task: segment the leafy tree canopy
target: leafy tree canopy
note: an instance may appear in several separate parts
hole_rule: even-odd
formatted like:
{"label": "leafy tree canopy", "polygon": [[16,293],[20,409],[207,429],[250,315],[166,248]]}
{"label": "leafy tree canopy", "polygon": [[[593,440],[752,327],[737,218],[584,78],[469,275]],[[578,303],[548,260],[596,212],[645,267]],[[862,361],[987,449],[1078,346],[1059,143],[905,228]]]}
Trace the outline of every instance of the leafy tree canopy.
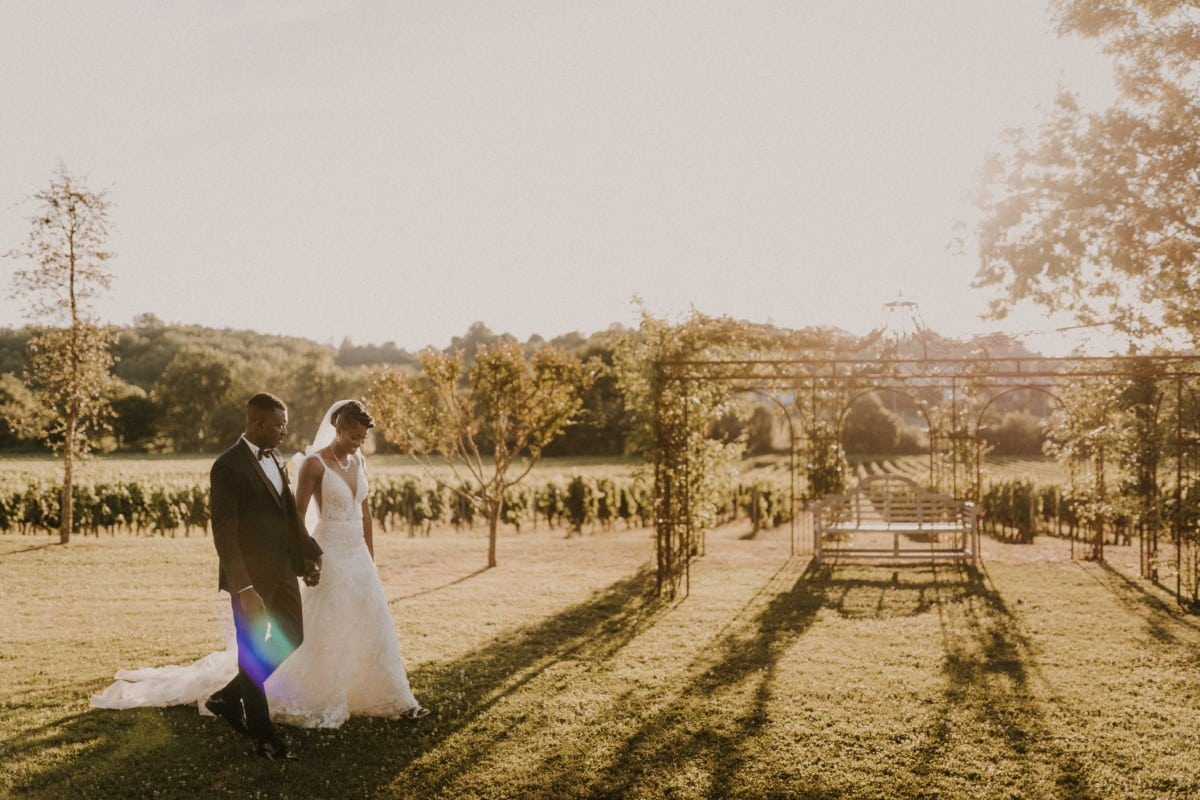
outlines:
{"label": "leafy tree canopy", "polygon": [[[475,339],[471,365],[460,350],[448,354],[429,349],[421,353],[421,371],[406,376],[391,369],[376,373],[370,388],[370,403],[386,436],[401,449],[418,457],[434,477],[439,477],[428,456],[440,455],[456,478],[452,490],[483,511],[489,523],[488,567],[496,566],[497,529],[506,489],[522,480],[541,456],[545,446],[571,424],[600,368],[552,347],[540,347],[529,357],[516,342],[502,340],[489,344]],[[471,331],[482,333],[487,328],[473,326]]]}
{"label": "leafy tree canopy", "polygon": [[1007,135],[1002,152],[989,157],[981,176],[975,201],[983,214],[977,230],[981,260],[974,285],[996,289],[990,315],[1001,319],[1020,301],[1030,301],[1048,310],[1069,312],[1082,324],[1108,324],[1134,338],[1165,332],[1181,332],[1200,342],[1200,102],[1197,68],[1200,52],[1200,8],[1193,0],[1055,0],[1053,7],[1061,34],[1094,38],[1114,60],[1119,97],[1111,107],[1094,113],[1084,110],[1075,94],[1063,89],[1040,125],[1034,130],[1014,130]]}

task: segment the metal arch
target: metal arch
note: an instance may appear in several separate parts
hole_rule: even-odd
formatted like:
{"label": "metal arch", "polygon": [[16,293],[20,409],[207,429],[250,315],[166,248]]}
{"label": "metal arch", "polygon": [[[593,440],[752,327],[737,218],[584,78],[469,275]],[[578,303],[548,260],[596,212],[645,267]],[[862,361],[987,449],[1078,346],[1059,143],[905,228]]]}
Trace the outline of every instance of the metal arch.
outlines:
{"label": "metal arch", "polygon": [[1004,396],[1020,391],[1035,391],[1044,394],[1057,402],[1060,408],[1066,409],[1067,405],[1062,398],[1044,387],[1030,384],[1014,386],[994,394],[980,409],[974,420],[974,437],[976,452],[975,464],[976,468],[976,475],[975,484],[977,488],[982,486],[982,443],[980,435],[984,416],[994,402]]}
{"label": "metal arch", "polygon": [[[950,391],[954,420],[958,420],[958,387],[1000,390],[985,406],[1014,389],[1041,391],[1056,399],[1064,409],[1068,406],[1048,386],[1100,377],[1124,377],[1138,374],[1133,365],[1154,364],[1158,370],[1152,377],[1157,382],[1177,382],[1177,396],[1182,396],[1184,385],[1190,395],[1195,396],[1194,381],[1200,377],[1200,355],[1171,355],[1143,356],[983,356],[971,358],[890,358],[884,357],[697,359],[660,360],[655,366],[666,381],[695,381],[720,383],[730,388],[740,382],[798,390],[802,385],[811,389],[815,415],[818,388],[841,390],[857,385],[872,385],[866,392],[886,390],[899,391],[888,383]],[[1184,463],[1183,451],[1194,452],[1194,442],[1185,446],[1182,435],[1176,435],[1177,494],[1185,471],[1191,476],[1193,469]],[[1180,511],[1174,520],[1177,550],[1182,536]],[[1177,402],[1177,432],[1182,428],[1184,413],[1181,402]],[[840,440],[842,412],[838,414],[838,435]],[[953,465],[957,495],[957,462]],[[976,440],[981,417],[976,416]]]}
{"label": "metal arch", "polygon": [[796,521],[797,508],[796,491],[796,440],[795,427],[788,407],[774,394],[762,388],[756,387],[739,387],[735,386],[729,389],[733,392],[752,392],[768,398],[774,402],[783,413],[789,429],[789,515],[790,555],[795,555]]}
{"label": "metal arch", "polygon": [[[806,381],[815,378],[838,381],[878,378],[887,367],[893,377],[903,381],[917,379],[1018,380],[1024,384],[1031,378],[1073,378],[1129,375],[1130,370],[1121,365],[1157,360],[1169,369],[1161,377],[1171,377],[1175,375],[1200,376],[1200,355],[1175,355],[1171,356],[989,357],[967,358],[895,359],[846,358],[737,359],[678,359],[659,362],[666,371],[680,377],[730,381],[740,379],[758,383]],[[872,372],[855,375],[844,373],[843,369],[871,366]]]}
{"label": "metal arch", "polygon": [[1067,404],[1056,394],[1043,386],[1028,384],[1023,384],[1007,387],[1002,391],[996,393],[981,407],[975,421],[975,430],[978,431],[981,427],[983,416],[993,403],[1000,398],[1019,391],[1033,391],[1042,393],[1058,402],[1059,406],[1065,409]]}
{"label": "metal arch", "polygon": [[845,419],[853,405],[859,400],[872,394],[884,392],[890,392],[911,399],[926,422],[927,430],[931,437],[929,449],[929,464],[930,480],[932,484],[933,472],[933,462],[935,455],[932,436],[934,429],[933,423],[925,408],[927,403],[923,400],[897,388],[889,386],[874,385],[852,396],[844,403],[837,416],[836,425],[836,430],[838,441],[842,441]]}

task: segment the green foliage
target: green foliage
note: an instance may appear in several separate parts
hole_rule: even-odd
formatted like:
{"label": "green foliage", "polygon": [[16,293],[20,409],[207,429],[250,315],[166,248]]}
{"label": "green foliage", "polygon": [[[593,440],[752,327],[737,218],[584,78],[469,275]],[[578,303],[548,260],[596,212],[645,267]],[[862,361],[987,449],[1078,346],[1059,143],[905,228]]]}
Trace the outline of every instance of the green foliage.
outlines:
{"label": "green foliage", "polygon": [[1167,391],[1153,361],[1136,361],[1131,374],[1075,381],[1061,389],[1065,409],[1054,417],[1046,449],[1080,478],[1074,482],[1078,516],[1087,524],[1098,528],[1107,525],[1133,526],[1154,536],[1164,526],[1163,498],[1167,490],[1162,481],[1165,466],[1176,461],[1175,450],[1193,436],[1191,424],[1180,425],[1186,441],[1176,442],[1175,424],[1187,416],[1187,408],[1177,409],[1179,398],[1176,391]]}
{"label": "green foliage", "polygon": [[1071,312],[1081,324],[1108,323],[1136,338],[1166,326],[1200,341],[1200,228],[1195,213],[1198,182],[1195,165],[1200,162],[1200,96],[1195,78],[1200,28],[1191,0],[1054,0],[1062,32],[1097,39],[1116,62],[1119,96],[1113,106],[1093,114],[1083,111],[1077,97],[1064,89],[1036,131],[1011,131],[1003,153],[990,158],[983,171],[976,202],[983,214],[977,231],[981,261],[975,284],[997,290],[992,314],[999,318],[1025,299],[1046,309]]}
{"label": "green foliage", "polygon": [[113,414],[112,431],[115,439],[116,449],[128,452],[148,452],[154,448],[158,429],[159,407],[145,391],[128,383],[112,387],[115,395],[110,401]]}
{"label": "green foliage", "polygon": [[451,517],[451,524],[457,529],[472,526],[476,515],[476,505],[472,500],[475,494],[475,490],[469,482],[461,482],[458,486],[450,488],[450,502],[449,506]]}
{"label": "green foliage", "polygon": [[527,356],[514,341],[503,340],[492,343],[473,342],[473,361],[460,351],[448,354],[426,349],[420,354],[421,370],[408,376],[390,369],[375,373],[370,386],[370,401],[386,439],[422,460],[431,476],[437,475],[429,458],[435,454],[443,457],[454,476],[455,491],[464,500],[481,509],[489,523],[488,567],[496,566],[496,539],[509,488],[519,483],[542,456],[543,448],[563,431],[582,407],[582,396],[594,381],[600,368],[594,363],[583,364],[575,357],[553,347],[542,347]]}
{"label": "green foliage", "polygon": [[1028,411],[1006,411],[1000,418],[996,425],[980,432],[981,439],[988,444],[992,452],[998,455],[1036,455],[1041,453],[1045,437],[1044,428],[1044,418],[1036,416]]}
{"label": "green foliage", "polygon": [[43,425],[38,435],[56,452],[84,455],[92,449],[99,434],[108,430],[111,411],[105,392],[112,360],[107,348],[109,334],[105,329],[82,324],[74,328],[47,329],[28,341],[29,355],[24,381],[31,391],[36,404],[48,412],[40,417]]}
{"label": "green foliage", "polygon": [[617,351],[616,365],[633,423],[632,440],[653,469],[658,590],[674,595],[689,561],[698,551],[700,535],[715,524],[720,497],[732,481],[734,466],[743,451],[741,442],[720,442],[709,437],[712,421],[720,416],[730,401],[730,388],[717,381],[680,379],[676,369],[690,360],[745,354],[757,340],[753,326],[727,318],[712,318],[696,313],[680,324],[671,324],[644,313],[638,333],[626,337]]}
{"label": "green foliage", "polygon": [[436,482],[408,474],[399,480],[392,478],[376,478],[373,482],[369,499],[369,507],[374,518],[379,521],[383,530],[387,531],[399,522],[404,522],[410,537],[420,533],[427,536],[433,524],[443,521],[447,508],[445,488]]}
{"label": "green foliage", "polygon": [[348,367],[337,365],[329,349],[314,349],[302,352],[284,362],[272,384],[277,386],[277,393],[287,402],[289,413],[289,433],[285,440],[287,446],[298,450],[310,443],[324,412],[333,401],[343,398],[359,398],[365,394],[369,380],[367,371],[360,367]]}
{"label": "green foliage", "polygon": [[821,420],[807,420],[805,446],[802,453],[805,473],[806,496],[809,500],[844,491],[847,484],[847,470],[848,464],[836,430],[833,426]]}
{"label": "green foliage", "polygon": [[[1024,542],[1032,541],[1037,522],[1041,518],[1039,505],[1041,500],[1040,494],[1031,481],[1016,480],[989,484],[982,495],[980,507],[984,521],[993,534],[998,530],[1014,530],[1018,540]],[[1053,507],[1060,511],[1066,511],[1066,505],[1056,493]]]}
{"label": "green foliage", "polygon": [[503,523],[511,526],[520,534],[522,524],[529,520],[535,503],[533,495],[534,490],[524,485],[513,485],[507,487],[502,499],[499,520]]}
{"label": "green foliage", "polygon": [[541,489],[536,495],[534,503],[534,513],[542,518],[550,527],[554,527],[565,515],[566,491],[561,480],[551,480],[543,485]]}
{"label": "green foliage", "polygon": [[[302,339],[261,334],[251,331],[221,330],[193,326],[165,325],[151,315],[141,315],[132,327],[121,329],[111,349],[117,362],[114,372],[128,384],[117,392],[122,401],[114,432],[120,449],[178,452],[217,452],[237,437],[244,424],[242,409],[246,397],[267,387],[287,402],[291,424],[284,446],[298,449],[310,439],[323,412],[335,398],[362,396],[366,387],[366,375],[359,369],[337,365],[335,350]],[[144,390],[145,402],[137,390]]]}
{"label": "green foliage", "polygon": [[778,421],[776,407],[758,396],[743,396],[732,398],[712,424],[709,434],[710,438],[731,442],[737,441],[743,443],[746,456],[770,454],[779,450],[775,440]]}
{"label": "green foliage", "polygon": [[902,421],[894,414],[884,407],[880,393],[873,392],[857,399],[850,407],[845,415],[842,425],[841,442],[847,454],[894,452],[899,443]]}
{"label": "green foliage", "polygon": [[[206,532],[209,521],[208,486],[190,481],[124,480],[115,482],[75,483],[72,488],[75,531],[87,535],[114,534],[118,532],[141,534],[175,535],[182,530],[186,535],[193,531]],[[57,488],[43,483],[31,483],[22,489],[0,490],[0,533],[36,534],[57,529],[61,520],[61,493]]]}
{"label": "green foliage", "polygon": [[154,387],[154,394],[161,409],[160,429],[175,450],[185,452],[211,452],[231,443],[242,429],[241,414],[231,414],[229,409],[240,411],[238,399],[232,395],[236,380],[231,363],[220,353],[214,350],[186,349],[177,353],[164,370]]}
{"label": "green foliage", "polygon": [[36,396],[15,373],[0,373],[0,446],[13,446],[36,437],[50,425],[48,410],[38,403]]}
{"label": "green foliage", "polygon": [[417,356],[397,347],[394,342],[387,342],[382,345],[356,345],[347,337],[338,348],[336,359],[336,365],[340,367],[351,367],[374,366],[386,364],[398,366],[415,366],[418,362]]}
{"label": "green foliage", "polygon": [[[208,530],[208,484],[202,476],[160,475],[149,472],[115,479],[75,483],[76,530],[93,535],[118,533],[172,535]],[[651,495],[640,480],[607,468],[598,474],[574,474],[566,483],[560,477],[535,485],[510,485],[505,495],[499,521],[519,533],[527,523],[555,529],[565,526],[570,535],[597,528],[608,531],[619,519],[628,527],[650,525]],[[450,490],[443,482],[427,475],[389,472],[372,474],[368,507],[381,532],[405,530],[410,537],[429,535],[435,526],[450,525],[457,529],[470,528],[477,522],[475,506],[465,499],[478,493],[478,488],[465,484]],[[11,474],[0,482],[0,533],[34,534],[52,530],[59,521],[59,496],[56,488],[42,479]]]}
{"label": "green foliage", "polygon": [[751,533],[777,527],[791,520],[793,516],[792,501],[792,488],[786,473],[751,476],[738,482],[724,497],[720,512],[721,523],[729,523],[743,517],[751,523]]}
{"label": "green foliage", "polygon": [[563,515],[570,525],[571,531],[576,533],[581,532],[585,524],[593,523],[597,517],[597,497],[598,493],[593,485],[580,476],[573,476],[567,485],[563,502]]}
{"label": "green foliage", "polygon": [[582,395],[580,411],[559,437],[547,444],[544,450],[545,455],[595,455],[618,456],[626,453],[629,422],[625,397],[620,388],[619,379],[613,367],[619,342],[627,333],[622,331],[601,331],[582,341],[575,341],[581,337],[557,337],[550,344],[576,356],[582,361],[596,363],[600,366],[591,384]]}

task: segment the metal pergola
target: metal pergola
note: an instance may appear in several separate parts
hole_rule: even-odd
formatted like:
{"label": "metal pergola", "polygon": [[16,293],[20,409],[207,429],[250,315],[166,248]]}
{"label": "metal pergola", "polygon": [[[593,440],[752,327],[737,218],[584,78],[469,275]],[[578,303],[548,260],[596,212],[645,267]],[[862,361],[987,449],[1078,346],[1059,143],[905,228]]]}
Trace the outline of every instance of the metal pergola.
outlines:
{"label": "metal pergola", "polygon": [[[687,397],[687,385],[698,383],[721,386],[731,395],[751,392],[771,398],[784,414],[790,432],[791,518],[792,554],[796,552],[796,518],[799,507],[797,455],[808,433],[820,418],[834,425],[839,434],[846,413],[856,399],[872,392],[894,391],[920,400],[929,428],[929,487],[960,499],[979,501],[982,456],[981,428],[989,408],[1001,396],[1021,389],[1047,394],[1069,415],[1078,412],[1062,400],[1063,387],[1107,380],[1128,380],[1150,376],[1161,398],[1170,398],[1175,409],[1169,451],[1174,458],[1174,513],[1164,520],[1175,544],[1176,597],[1183,601],[1181,577],[1191,561],[1200,572],[1200,555],[1184,554],[1184,542],[1193,532],[1184,516],[1183,491],[1195,483],[1200,467],[1197,458],[1200,430],[1195,384],[1200,377],[1200,355],[1042,357],[1029,355],[939,358],[857,356],[670,360],[657,363],[664,385],[676,382],[684,387],[679,396]],[[693,529],[690,514],[655,521],[672,527],[672,536],[687,538],[678,546],[681,552],[700,552],[695,543],[704,533]],[[1157,529],[1148,541],[1143,535],[1142,576],[1155,578],[1151,562],[1157,557]],[[678,565],[688,581],[688,557]],[[1092,556],[1103,559],[1101,530],[1100,550]],[[656,480],[656,505],[662,488]]]}

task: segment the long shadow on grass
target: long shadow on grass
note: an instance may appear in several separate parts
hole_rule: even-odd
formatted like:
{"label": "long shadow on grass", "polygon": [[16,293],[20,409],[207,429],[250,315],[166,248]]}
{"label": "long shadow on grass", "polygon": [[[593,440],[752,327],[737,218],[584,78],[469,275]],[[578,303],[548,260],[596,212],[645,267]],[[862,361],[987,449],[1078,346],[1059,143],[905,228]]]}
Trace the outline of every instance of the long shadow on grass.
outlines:
{"label": "long shadow on grass", "polygon": [[1144,619],[1149,633],[1159,642],[1170,645],[1178,644],[1180,640],[1172,628],[1187,628],[1193,631],[1200,629],[1200,624],[1177,605],[1170,603],[1161,596],[1148,589],[1146,584],[1117,570],[1107,563],[1101,563],[1101,572],[1093,574],[1098,582],[1112,593],[1131,613]]}
{"label": "long shadow on grass", "polygon": [[[199,716],[193,707],[77,712],[84,698],[75,699],[70,713],[55,714],[38,728],[13,731],[0,724],[0,763],[22,765],[21,770],[0,778],[0,789],[27,797],[192,797],[217,794],[256,796],[263,791],[294,797],[431,797],[472,768],[476,760],[508,737],[505,728],[470,732],[470,752],[442,746],[448,738],[480,719],[502,698],[564,660],[608,658],[641,632],[663,608],[649,599],[654,575],[646,568],[537,625],[500,638],[452,663],[425,666],[410,676],[417,694],[435,713],[419,722],[353,718],[337,731],[281,728],[302,760],[282,765],[251,756],[249,740],[234,734],[219,720]],[[44,704],[11,706],[19,716],[44,715]],[[409,766],[436,749],[435,761],[406,775]]]}
{"label": "long shadow on grass", "polygon": [[689,666],[687,683],[669,687],[672,699],[664,704],[631,690],[617,705],[657,707],[624,741],[612,759],[598,774],[581,776],[562,771],[546,788],[528,794],[541,798],[578,797],[618,799],[633,796],[705,796],[711,798],[835,798],[840,794],[817,787],[801,793],[793,786],[742,782],[746,765],[764,760],[754,743],[769,719],[774,671],[780,657],[809,628],[831,593],[831,570],[808,563],[796,578],[799,561],[791,560],[758,594],[770,598],[762,609],[744,624],[730,627],[714,641],[706,656]]}
{"label": "long shadow on grass", "polygon": [[[778,712],[781,659],[807,632],[823,609],[853,621],[924,615],[934,608],[941,615],[946,653],[943,698],[916,751],[873,738],[905,759],[892,796],[926,796],[927,791],[971,784],[944,757],[959,745],[954,725],[963,718],[998,737],[998,751],[1009,768],[1027,758],[1049,775],[1057,798],[1091,798],[1077,763],[1053,748],[1029,685],[1029,647],[1001,598],[977,572],[947,568],[925,573],[817,568],[794,559],[784,564],[729,625],[700,634],[713,640],[676,683],[632,686],[611,702],[608,721],[619,726],[615,736],[596,734],[543,746],[532,772],[519,776],[495,775],[491,793],[478,787],[489,757],[541,724],[538,715],[556,712],[554,701],[535,709],[514,708],[507,699],[532,682],[587,680],[587,669],[606,662],[656,622],[664,607],[647,599],[654,576],[642,570],[542,623],[492,641],[455,662],[425,666],[411,675],[418,697],[436,713],[416,723],[354,718],[338,731],[286,730],[303,761],[282,766],[249,756],[248,742],[190,708],[47,714],[44,701],[14,709],[25,719],[50,716],[35,729],[14,732],[0,724],[0,763],[21,765],[0,780],[0,792],[35,797],[282,795],[290,797],[453,797],[464,784],[475,797],[574,798],[693,796],[716,798],[825,798],[884,795],[857,776],[779,760],[771,750],[781,712],[790,725],[797,711]],[[814,737],[798,751],[819,755],[838,745],[821,740],[822,732],[797,729],[795,734]],[[1045,797],[1047,785],[1018,779],[1014,790]]]}
{"label": "long shadow on grass", "polygon": [[[1004,600],[984,572],[954,566],[969,588],[967,596],[954,603],[937,602],[944,648],[942,703],[923,733],[923,745],[916,755],[915,772],[935,783],[954,785],[966,796],[1051,796],[1065,800],[1081,800],[1101,797],[1089,785],[1086,769],[1073,754],[1063,749],[1047,723],[1032,682],[1036,668],[1029,641]],[[978,768],[990,762],[987,775]]]}
{"label": "long shadow on grass", "polygon": [[[826,798],[875,797],[976,796],[969,776],[935,775],[930,767],[939,748],[945,749],[952,735],[947,711],[935,728],[928,751],[913,760],[906,746],[864,729],[862,769],[847,765],[835,733],[824,734],[804,726],[820,726],[820,719],[799,711],[780,712],[778,692],[780,660],[803,637],[823,609],[850,619],[885,620],[919,616],[938,606],[974,606],[974,598],[983,598],[982,609],[967,620],[966,630],[948,633],[946,706],[967,702],[967,693],[983,691],[977,702],[1002,714],[1010,734],[1005,753],[1011,765],[1019,764],[1027,738],[1045,728],[1032,701],[1008,698],[976,679],[979,671],[1012,675],[1023,688],[1027,647],[1007,622],[1010,617],[996,593],[988,590],[974,570],[935,567],[924,573],[816,568],[810,564],[791,586],[775,593],[757,615],[714,642],[710,656],[690,665],[686,683],[670,687],[671,699],[664,703],[632,691],[617,704],[657,708],[623,742],[610,762],[585,774],[561,770],[551,782],[526,788],[522,796],[543,798],[580,797],[613,799],[634,796],[680,796],[718,798]],[[832,760],[838,764],[827,770],[779,757],[774,748],[782,731],[771,722],[781,722],[805,743],[790,751],[809,754],[807,761]],[[1054,764],[1060,798],[1092,797],[1081,785],[1077,763],[1059,754]],[[879,746],[896,752],[884,759],[867,754]],[[982,653],[958,640],[963,636],[981,642]],[[1031,796],[1045,796],[1044,787],[1035,787]],[[554,767],[547,761],[542,775]]]}
{"label": "long shadow on grass", "polygon": [[57,541],[42,544],[36,545],[31,545],[18,550],[0,552],[0,560],[14,556],[34,551],[37,551],[58,546],[61,544]]}
{"label": "long shadow on grass", "polygon": [[389,604],[394,604],[402,600],[410,599],[435,593],[460,584],[487,572],[491,568],[485,567],[455,579],[433,587],[406,594],[396,596]]}

